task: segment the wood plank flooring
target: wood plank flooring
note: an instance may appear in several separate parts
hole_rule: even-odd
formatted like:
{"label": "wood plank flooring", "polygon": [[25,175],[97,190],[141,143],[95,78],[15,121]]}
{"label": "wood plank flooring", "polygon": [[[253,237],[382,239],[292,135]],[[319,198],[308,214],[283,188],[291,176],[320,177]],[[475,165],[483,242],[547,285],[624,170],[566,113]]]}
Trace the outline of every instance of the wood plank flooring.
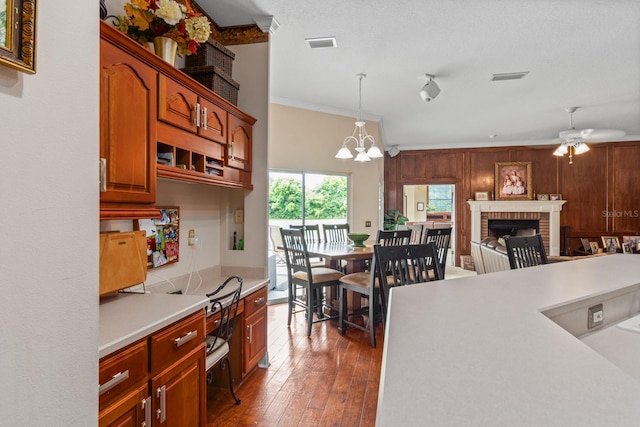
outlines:
{"label": "wood plank flooring", "polygon": [[271,365],[265,369],[258,368],[235,392],[242,401],[239,406],[234,405],[228,389],[210,390],[207,405],[208,426],[357,426],[366,427],[375,425],[375,420],[383,343],[383,330],[380,324],[377,329],[377,349],[370,348],[368,334],[350,328],[344,337],[338,334],[336,320],[314,324],[311,337],[307,337],[303,312],[294,315],[291,327],[287,327],[287,304],[268,305],[268,347]]}

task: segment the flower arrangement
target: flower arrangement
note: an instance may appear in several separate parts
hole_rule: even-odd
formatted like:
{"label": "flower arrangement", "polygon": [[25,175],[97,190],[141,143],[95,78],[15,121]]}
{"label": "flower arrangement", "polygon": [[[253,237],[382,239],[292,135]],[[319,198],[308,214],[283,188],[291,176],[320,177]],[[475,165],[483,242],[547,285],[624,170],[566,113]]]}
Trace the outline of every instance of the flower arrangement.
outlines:
{"label": "flower arrangement", "polygon": [[122,32],[142,44],[153,41],[154,37],[167,37],[177,42],[178,48],[178,54],[183,55],[195,54],[200,44],[207,41],[211,32],[210,22],[206,17],[194,11],[188,0],[132,0],[124,5],[126,16],[119,16],[114,24]]}

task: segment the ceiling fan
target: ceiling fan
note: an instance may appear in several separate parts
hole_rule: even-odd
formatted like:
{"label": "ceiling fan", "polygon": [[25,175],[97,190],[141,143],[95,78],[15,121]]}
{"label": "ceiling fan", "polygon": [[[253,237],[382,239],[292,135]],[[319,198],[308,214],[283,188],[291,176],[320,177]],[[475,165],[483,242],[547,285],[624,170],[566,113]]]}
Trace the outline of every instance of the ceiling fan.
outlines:
{"label": "ceiling fan", "polygon": [[564,109],[569,115],[569,129],[559,132],[559,137],[553,141],[560,144],[553,154],[557,156],[563,156],[568,153],[569,155],[569,164],[573,164],[573,154],[577,155],[589,151],[590,147],[584,142],[599,142],[615,140],[625,136],[625,132],[621,130],[609,129],[584,129],[580,130],[573,127],[572,120],[572,115],[579,107],[569,107]]}

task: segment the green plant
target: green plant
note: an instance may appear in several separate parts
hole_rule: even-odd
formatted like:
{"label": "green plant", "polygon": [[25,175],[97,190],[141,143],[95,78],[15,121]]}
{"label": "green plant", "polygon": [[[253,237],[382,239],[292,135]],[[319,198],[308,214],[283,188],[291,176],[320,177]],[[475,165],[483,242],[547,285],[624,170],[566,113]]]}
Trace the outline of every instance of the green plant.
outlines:
{"label": "green plant", "polygon": [[384,214],[384,230],[395,230],[397,225],[401,225],[405,224],[408,218],[402,214],[399,210],[395,209],[388,209]]}

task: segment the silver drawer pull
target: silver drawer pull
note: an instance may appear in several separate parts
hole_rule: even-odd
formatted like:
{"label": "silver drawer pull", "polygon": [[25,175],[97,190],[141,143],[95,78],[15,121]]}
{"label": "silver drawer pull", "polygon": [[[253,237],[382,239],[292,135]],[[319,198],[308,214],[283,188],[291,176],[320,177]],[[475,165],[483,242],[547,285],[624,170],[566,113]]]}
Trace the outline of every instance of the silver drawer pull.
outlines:
{"label": "silver drawer pull", "polygon": [[194,107],[194,124],[196,127],[200,127],[201,126],[200,115],[201,111],[199,102],[198,104],[197,102]]}
{"label": "silver drawer pull", "polygon": [[159,419],[160,423],[164,423],[166,420],[166,384],[156,390],[156,397],[160,399],[159,405],[160,407],[156,412],[156,418]]}
{"label": "silver drawer pull", "polygon": [[254,300],[254,305],[256,305],[257,306],[262,304],[263,302],[264,304],[265,298],[263,297],[261,297]]}
{"label": "silver drawer pull", "polygon": [[178,347],[190,341],[196,337],[197,335],[197,330],[194,330],[181,337],[174,340],[174,344]]}
{"label": "silver drawer pull", "polygon": [[203,108],[202,117],[202,128],[205,130],[207,130],[207,108],[205,107]]}
{"label": "silver drawer pull", "polygon": [[127,371],[116,373],[110,380],[103,384],[99,386],[99,395],[101,395],[119,384],[129,378],[129,370],[125,370]]}
{"label": "silver drawer pull", "polygon": [[106,192],[107,190],[106,177],[106,158],[100,158],[99,169],[99,176],[100,192]]}
{"label": "silver drawer pull", "polygon": [[146,399],[142,400],[142,408],[144,412],[144,420],[142,424],[142,427],[150,427],[151,425],[151,397],[147,397]]}
{"label": "silver drawer pull", "polygon": [[214,328],[217,328],[221,323],[222,322],[226,322],[228,318],[228,316],[224,316],[222,319],[218,319],[214,321]]}

